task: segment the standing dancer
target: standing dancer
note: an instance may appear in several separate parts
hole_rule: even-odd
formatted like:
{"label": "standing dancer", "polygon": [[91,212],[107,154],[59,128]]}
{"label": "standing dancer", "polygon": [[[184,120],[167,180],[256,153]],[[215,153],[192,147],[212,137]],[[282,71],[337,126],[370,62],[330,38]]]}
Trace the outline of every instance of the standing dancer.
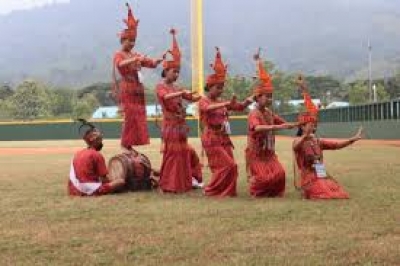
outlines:
{"label": "standing dancer", "polygon": [[364,131],[361,127],[356,134],[348,140],[342,141],[331,141],[319,138],[315,136],[318,118],[318,109],[313,103],[302,78],[300,76],[299,84],[303,94],[305,107],[307,111],[299,115],[299,121],[303,124],[299,130],[296,138],[293,143],[293,149],[297,165],[300,171],[300,181],[297,180],[297,175],[295,171],[295,186],[302,190],[302,196],[307,199],[348,199],[349,195],[326,171],[323,156],[323,150],[334,150],[346,147],[361,139]]}
{"label": "standing dancer", "polygon": [[233,145],[229,137],[230,131],[228,116],[228,110],[243,111],[252,101],[251,97],[241,103],[237,102],[235,95],[230,101],[223,101],[220,97],[223,92],[227,70],[227,66],[223,63],[219,49],[217,47],[215,62],[212,66],[215,72],[207,77],[205,89],[207,95],[201,99],[199,105],[201,122],[204,129],[201,136],[202,144],[208,159],[208,163],[212,173],[211,181],[205,188],[204,192],[206,196],[216,196],[220,197],[233,196],[237,196],[237,188],[238,168],[233,156]]}
{"label": "standing dancer", "polygon": [[290,129],[298,126],[298,123],[286,123],[286,121],[271,111],[271,106],[273,102],[273,87],[270,75],[265,70],[259,52],[254,57],[257,63],[259,80],[259,84],[255,88],[253,93],[256,104],[256,108],[249,113],[248,120],[248,142],[246,150],[246,163],[249,180],[249,191],[252,196],[257,197],[283,197],[285,190],[285,170],[279,161],[275,151],[275,131],[285,129]]}
{"label": "standing dancer", "polygon": [[[129,4],[126,4],[128,8],[128,16],[125,21],[127,28],[120,34],[121,50],[115,53],[113,63],[113,74],[114,82],[113,95],[117,97],[120,108],[123,114],[124,121],[122,127],[121,146],[124,151],[132,151],[134,145],[144,145],[149,144],[149,135],[147,127],[146,114],[146,104],[145,100],[144,87],[141,80],[140,71],[142,67],[151,68],[155,68],[161,63],[163,59],[153,60],[133,50],[135,44],[137,33],[137,28],[139,20],[135,20]],[[117,69],[121,77],[120,82],[117,81],[116,74]]]}
{"label": "standing dancer", "polygon": [[181,55],[176,38],[176,32],[173,28],[171,32],[173,39],[172,48],[169,52],[173,59],[169,61],[164,61],[162,75],[163,80],[156,86],[157,98],[161,105],[163,114],[162,130],[161,131],[162,135],[163,155],[159,184],[162,191],[167,192],[179,193],[186,192],[192,189],[192,178],[201,183],[202,179],[201,165],[198,157],[195,151],[187,142],[187,136],[189,129],[185,122],[186,112],[183,100],[194,102],[198,101],[201,97],[187,90],[182,89],[175,85],[180,73]]}

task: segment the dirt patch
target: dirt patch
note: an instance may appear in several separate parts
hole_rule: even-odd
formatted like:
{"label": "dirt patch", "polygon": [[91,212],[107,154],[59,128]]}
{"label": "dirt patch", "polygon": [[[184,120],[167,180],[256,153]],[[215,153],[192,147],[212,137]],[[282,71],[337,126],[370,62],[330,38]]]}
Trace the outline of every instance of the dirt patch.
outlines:
{"label": "dirt patch", "polygon": [[8,155],[31,155],[46,154],[44,155],[51,154],[70,154],[75,152],[83,148],[81,147],[53,147],[49,148],[0,148],[0,156],[3,155],[3,156]]}
{"label": "dirt patch", "polygon": [[[41,148],[35,147],[29,147],[25,148],[21,147],[5,147],[0,149],[0,156],[13,155],[37,155],[44,154],[42,155],[55,154],[71,154],[83,148],[81,147],[45,147]],[[372,145],[383,146],[381,145],[400,147],[400,140],[362,140],[356,144],[359,145]],[[292,140],[294,137],[284,136],[277,136],[277,140]],[[246,139],[246,136],[232,136],[231,138],[234,140],[241,140]],[[340,141],[345,139],[329,139],[334,140]],[[150,152],[147,150],[142,150],[142,152]]]}

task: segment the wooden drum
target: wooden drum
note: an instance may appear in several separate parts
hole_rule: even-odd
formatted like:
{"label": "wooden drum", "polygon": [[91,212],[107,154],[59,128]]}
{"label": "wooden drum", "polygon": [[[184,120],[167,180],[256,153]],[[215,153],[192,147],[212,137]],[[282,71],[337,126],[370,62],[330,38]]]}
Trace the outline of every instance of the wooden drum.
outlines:
{"label": "wooden drum", "polygon": [[109,178],[111,180],[120,179],[124,179],[126,183],[124,187],[119,191],[141,191],[150,190],[154,188],[158,187],[158,178],[157,180],[158,173],[152,170],[151,163],[147,156],[139,152],[133,151],[135,152],[118,154],[110,159],[108,164]]}

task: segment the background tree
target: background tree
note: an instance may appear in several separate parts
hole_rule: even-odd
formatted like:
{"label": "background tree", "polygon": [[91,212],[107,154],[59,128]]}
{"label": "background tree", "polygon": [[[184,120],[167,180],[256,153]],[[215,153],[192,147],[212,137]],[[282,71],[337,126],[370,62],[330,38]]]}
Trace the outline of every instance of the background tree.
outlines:
{"label": "background tree", "polygon": [[77,99],[73,106],[73,117],[76,118],[83,118],[87,119],[90,118],[93,113],[100,105],[99,101],[97,99],[94,94],[90,93],[86,93],[88,94],[83,95],[83,97]]}
{"label": "background tree", "polygon": [[10,85],[6,83],[2,84],[4,85],[0,85],[0,99],[3,100],[7,99],[8,98],[14,94],[14,92]]}
{"label": "background tree", "polygon": [[[111,95],[112,85],[111,83],[96,83],[78,90],[77,97],[80,98],[84,96],[86,94],[90,94],[94,95],[97,99],[100,106],[116,106],[117,104],[115,100]],[[153,87],[146,87],[145,92],[146,104],[154,104],[155,102],[155,92]]]}
{"label": "background tree", "polygon": [[12,103],[11,104],[10,100],[1,100],[0,98],[0,120],[4,121],[12,119],[14,110]]}
{"label": "background tree", "polygon": [[384,85],[382,84],[376,84],[377,101],[386,101],[390,99],[390,95],[389,94],[385,89]]}
{"label": "background tree", "polygon": [[274,91],[274,108],[275,112],[280,113],[286,113],[295,111],[295,107],[289,104],[289,101],[296,97],[297,93],[297,87],[295,83],[296,77],[295,75],[288,75],[280,71],[276,71],[273,77]]}
{"label": "background tree", "polygon": [[14,94],[9,98],[12,104],[13,114],[14,118],[25,120],[30,120],[42,117],[42,118],[47,117],[51,115],[51,105],[49,96],[47,92],[47,87],[43,84],[36,81],[30,80],[26,80],[18,86]]}
{"label": "background tree", "polygon": [[385,83],[385,86],[390,99],[399,99],[400,97],[400,69],[392,78],[388,78]]}
{"label": "background tree", "polygon": [[367,103],[369,100],[369,92],[368,87],[364,81],[359,81],[355,83],[349,85],[349,100],[350,104],[360,104]]}
{"label": "background tree", "polygon": [[4,121],[12,119],[13,115],[13,105],[10,100],[11,96],[14,94],[14,90],[11,87],[11,86],[6,83],[2,84],[4,85],[0,85],[0,119]]}
{"label": "background tree", "polygon": [[110,83],[98,83],[87,86],[79,90],[77,95],[79,99],[80,98],[82,97],[86,94],[91,94],[95,96],[100,106],[113,106],[117,105],[111,94],[112,88],[112,84]]}
{"label": "background tree", "polygon": [[51,113],[52,113],[54,117],[59,117],[70,118],[73,112],[73,105],[74,99],[76,96],[76,91],[69,89],[65,88],[57,89],[52,89],[48,90],[48,94],[50,97],[50,103]]}
{"label": "background tree", "polygon": [[224,92],[222,97],[226,99],[230,99],[233,95],[237,96],[239,100],[243,100],[249,96],[251,95],[251,90],[250,86],[251,86],[253,82],[248,78],[242,76],[236,75],[238,76],[228,77],[226,82],[225,85]]}

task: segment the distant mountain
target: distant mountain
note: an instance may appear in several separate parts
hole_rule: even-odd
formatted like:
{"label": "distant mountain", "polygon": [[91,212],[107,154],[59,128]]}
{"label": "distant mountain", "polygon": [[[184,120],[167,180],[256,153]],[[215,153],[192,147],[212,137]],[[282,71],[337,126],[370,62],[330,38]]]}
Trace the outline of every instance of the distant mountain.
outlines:
{"label": "distant mountain", "polygon": [[[279,1],[251,0],[244,1],[234,0],[204,0],[205,42],[205,71],[209,71],[208,65],[213,59],[215,45],[221,46],[224,58],[229,62],[229,70],[231,74],[250,74],[254,72],[254,65],[251,58],[257,47],[263,47],[263,57],[274,62],[282,69],[288,71],[300,71],[318,75],[332,75],[345,79],[366,78],[368,58],[368,39],[372,40],[373,72],[376,77],[392,74],[400,65],[400,1],[382,0],[306,0],[302,1],[284,0]],[[124,26],[122,20],[126,14],[124,1],[96,0],[71,0],[69,4],[53,5],[27,11],[19,11],[0,17],[0,82],[10,82],[15,83],[27,77],[34,77],[58,85],[79,87],[96,82],[106,82],[111,80],[111,61],[113,52],[118,48],[117,34]],[[190,75],[190,0],[144,0],[131,2],[135,14],[140,20],[137,50],[152,56],[159,56],[170,44],[169,28],[173,26],[178,29],[178,36],[184,56],[184,66],[182,72],[183,82],[189,82]],[[146,81],[153,85],[159,77],[159,71],[145,70]]]}

